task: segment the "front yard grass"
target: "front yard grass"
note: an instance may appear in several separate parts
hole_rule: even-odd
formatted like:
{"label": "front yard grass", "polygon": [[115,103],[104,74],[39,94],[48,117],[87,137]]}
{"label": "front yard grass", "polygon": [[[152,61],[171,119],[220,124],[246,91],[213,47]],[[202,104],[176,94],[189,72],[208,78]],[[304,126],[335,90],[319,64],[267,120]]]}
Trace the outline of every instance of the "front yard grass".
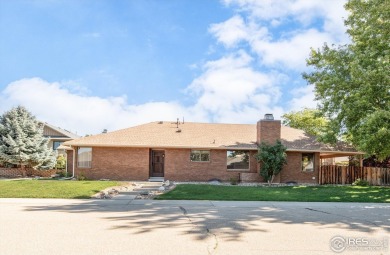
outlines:
{"label": "front yard grass", "polygon": [[48,180],[4,180],[0,182],[0,198],[80,198],[89,198],[96,193],[106,188],[119,185],[119,182],[111,181],[70,181]]}
{"label": "front yard grass", "polygon": [[246,186],[203,185],[193,184],[181,184],[171,191],[157,197],[156,199],[163,200],[214,200],[237,201],[286,201],[309,202],[367,202],[390,203],[390,187],[380,187],[372,186],[368,187],[352,186],[286,186],[282,187]]}

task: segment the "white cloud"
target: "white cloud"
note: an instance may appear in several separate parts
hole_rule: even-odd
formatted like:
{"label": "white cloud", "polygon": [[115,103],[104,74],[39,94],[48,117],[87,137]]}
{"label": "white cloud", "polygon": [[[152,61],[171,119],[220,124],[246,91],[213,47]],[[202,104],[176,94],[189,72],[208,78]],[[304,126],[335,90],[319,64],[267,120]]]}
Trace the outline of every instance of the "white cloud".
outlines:
{"label": "white cloud", "polygon": [[317,0],[242,0],[221,0],[225,5],[236,9],[240,12],[244,12],[249,14],[249,17],[259,19],[265,21],[270,21],[281,20],[287,21],[290,19],[300,22],[302,25],[307,26],[311,24],[313,20],[320,18],[324,19],[325,24],[330,23],[337,23],[339,27],[343,27],[343,22],[342,17],[346,17],[346,12],[343,6],[346,2],[346,0],[329,0],[325,1]]}
{"label": "white cloud", "polygon": [[306,65],[306,58],[309,58],[310,47],[320,47],[324,42],[333,40],[328,34],[320,32],[314,29],[309,29],[295,34],[287,39],[281,39],[276,41],[262,40],[254,40],[251,44],[252,48],[259,56],[263,64],[274,67],[281,66],[296,70],[304,70]]}
{"label": "white cloud", "polygon": [[291,91],[292,96],[293,94],[293,98],[289,103],[289,111],[299,111],[303,109],[304,108],[316,108],[317,104],[315,100],[314,87],[314,85],[307,85],[309,86],[300,87],[296,88]]}
{"label": "white cloud", "polygon": [[240,15],[236,15],[224,22],[216,24],[212,24],[209,29],[209,32],[215,36],[219,42],[223,43],[227,48],[234,47],[238,43],[244,40],[249,40],[253,35],[254,32],[258,38],[267,35],[267,28],[261,28],[253,22],[246,23]]}
{"label": "white cloud", "polygon": [[211,61],[205,64],[205,69],[202,75],[193,81],[188,89],[193,92],[198,96],[197,102],[193,109],[199,112],[207,112],[215,122],[249,123],[254,121],[266,112],[273,112],[278,114],[282,111],[280,107],[274,107],[280,95],[279,88],[275,86],[277,76],[273,74],[264,74],[254,70],[251,66],[252,59],[245,51],[240,51],[239,53],[227,56],[215,61]]}
{"label": "white cloud", "polygon": [[41,120],[83,135],[93,133],[100,133],[105,127],[109,130],[114,130],[152,121],[161,120],[174,120],[180,116],[189,116],[185,109],[176,102],[151,102],[140,105],[127,105],[126,96],[118,97],[105,98],[75,94],[71,92],[62,84],[57,82],[53,83],[48,82],[39,78],[33,78],[31,79],[24,79],[10,83],[0,95],[2,103],[0,111],[8,110],[12,107],[20,104],[26,107]]}
{"label": "white cloud", "polygon": [[[346,0],[332,0],[324,1],[300,0],[221,0],[226,6],[232,8],[236,13],[228,20],[210,26],[209,32],[230,51],[234,50],[238,51],[244,48],[250,53],[254,63],[259,64],[266,70],[272,70],[289,77],[288,80],[293,84],[290,91],[284,91],[284,98],[292,98],[283,103],[286,111],[299,110],[304,107],[316,107],[314,97],[313,86],[307,86],[294,89],[300,82],[298,74],[306,70],[306,60],[309,56],[310,48],[319,48],[326,42],[330,44],[346,44],[349,40],[346,34],[343,18],[347,18],[347,13],[343,7]],[[266,72],[262,74],[271,77]],[[268,105],[275,105],[278,103],[271,103]]]}
{"label": "white cloud", "polygon": [[[343,7],[344,1],[337,0],[327,1],[297,0],[264,0],[260,1],[252,0],[224,0],[225,5],[237,8],[239,12],[246,16],[246,21],[238,14],[223,22],[211,25],[209,31],[216,37],[217,41],[223,44],[228,48],[238,47],[240,42],[247,42],[252,50],[257,56],[263,65],[273,67],[286,68],[297,71],[302,71],[305,67],[305,58],[307,57],[311,47],[318,48],[322,46],[324,42],[333,43],[344,43],[348,41],[343,23],[342,17],[346,17],[346,12]],[[266,26],[279,28],[278,36],[272,33]],[[297,22],[299,26],[295,27],[291,24]],[[322,21],[322,25],[318,26],[318,20]]]}
{"label": "white cloud", "polygon": [[[185,117],[187,121],[243,123],[254,123],[266,112],[273,112],[277,116],[282,115],[282,108],[273,106],[279,96],[279,91],[277,87],[273,87],[273,78],[257,72],[248,66],[251,61],[250,57],[242,51],[241,54],[206,63],[204,74],[199,77],[187,88],[187,92],[193,95],[196,103],[189,106],[184,106],[179,102],[148,102],[138,105],[128,105],[126,96],[105,98],[78,93],[69,89],[69,82],[64,83],[56,82],[51,83],[40,78],[23,79],[8,84],[4,90],[0,92],[0,113],[18,105],[23,105],[35,115],[38,119],[82,135],[99,133],[104,129],[111,131],[153,121],[164,120],[173,121],[177,118]],[[72,86],[82,89],[72,81]]]}
{"label": "white cloud", "polygon": [[219,41],[225,44],[225,46],[230,47],[243,39],[247,38],[246,30],[246,26],[241,16],[237,15],[222,23],[214,24],[213,23],[209,29],[209,32],[212,33],[217,37],[218,41]]}

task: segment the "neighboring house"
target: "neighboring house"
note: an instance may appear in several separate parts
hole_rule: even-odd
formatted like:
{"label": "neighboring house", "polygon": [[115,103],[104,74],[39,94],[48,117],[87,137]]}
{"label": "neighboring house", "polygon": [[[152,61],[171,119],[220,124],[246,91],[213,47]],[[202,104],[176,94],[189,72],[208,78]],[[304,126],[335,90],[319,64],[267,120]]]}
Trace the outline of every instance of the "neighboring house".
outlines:
{"label": "neighboring house", "polygon": [[[275,182],[282,182],[317,183],[320,164],[321,160],[325,158],[362,154],[352,148],[340,145],[336,147],[329,146],[316,141],[315,137],[307,135],[304,131],[288,127],[282,126],[280,120],[274,120],[272,114],[267,114],[264,119],[259,121],[257,125],[243,124],[222,124],[154,122],[108,133],[96,135],[70,141],[64,144],[72,149],[68,152],[68,162],[75,162],[75,176],[82,174],[92,179],[137,180],[147,180],[151,178],[158,178],[177,181],[207,181],[213,179],[219,179],[225,181],[235,178],[244,181],[263,181],[259,174],[259,164],[254,156],[257,152],[259,142],[275,143],[278,138],[287,148],[287,159],[288,163],[280,174],[275,178]],[[68,164],[68,171],[72,171],[73,164]]]}
{"label": "neighboring house", "polygon": [[69,141],[71,140],[80,138],[81,137],[68,131],[60,128],[59,127],[55,127],[47,123],[43,123],[44,125],[44,129],[43,133],[44,137],[48,138],[49,140],[48,146],[54,150],[57,150],[58,154],[62,154],[65,155],[66,151],[60,147],[65,141]]}

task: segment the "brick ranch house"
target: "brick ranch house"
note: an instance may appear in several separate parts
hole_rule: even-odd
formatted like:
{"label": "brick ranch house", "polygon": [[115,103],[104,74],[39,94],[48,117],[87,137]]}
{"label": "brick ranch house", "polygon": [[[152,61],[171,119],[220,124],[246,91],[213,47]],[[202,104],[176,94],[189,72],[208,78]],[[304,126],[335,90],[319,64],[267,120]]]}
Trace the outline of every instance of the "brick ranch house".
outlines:
{"label": "brick ranch house", "polygon": [[154,122],[125,129],[96,135],[65,142],[64,145],[68,146],[68,172],[74,172],[75,176],[82,174],[91,179],[134,180],[144,181],[154,179],[161,179],[177,181],[207,181],[213,179],[219,179],[225,181],[235,178],[242,181],[262,182],[259,172],[260,166],[254,156],[257,152],[259,143],[263,142],[274,143],[279,138],[287,148],[287,159],[288,163],[280,174],[275,178],[274,182],[317,183],[320,164],[323,159],[327,158],[362,154],[352,148],[344,146],[333,147],[317,142],[315,137],[307,135],[304,131],[280,125],[281,120],[274,120],[272,114],[266,114],[264,119],[260,120],[257,125],[245,124],[220,124],[165,122]]}

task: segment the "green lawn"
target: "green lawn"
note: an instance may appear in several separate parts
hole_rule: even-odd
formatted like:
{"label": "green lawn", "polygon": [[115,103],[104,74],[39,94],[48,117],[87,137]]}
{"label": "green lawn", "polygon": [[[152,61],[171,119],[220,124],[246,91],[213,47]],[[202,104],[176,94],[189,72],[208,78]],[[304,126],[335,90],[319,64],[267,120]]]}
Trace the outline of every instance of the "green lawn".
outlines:
{"label": "green lawn", "polygon": [[0,198],[90,198],[94,194],[106,188],[119,185],[120,183],[112,181],[70,181],[48,180],[2,180],[0,183]]}
{"label": "green lawn", "polygon": [[390,187],[378,187],[340,186],[296,186],[274,187],[255,187],[212,185],[183,184],[177,186],[175,189],[156,198],[160,200],[219,200],[242,201],[289,201],[312,202],[369,202],[390,203]]}

